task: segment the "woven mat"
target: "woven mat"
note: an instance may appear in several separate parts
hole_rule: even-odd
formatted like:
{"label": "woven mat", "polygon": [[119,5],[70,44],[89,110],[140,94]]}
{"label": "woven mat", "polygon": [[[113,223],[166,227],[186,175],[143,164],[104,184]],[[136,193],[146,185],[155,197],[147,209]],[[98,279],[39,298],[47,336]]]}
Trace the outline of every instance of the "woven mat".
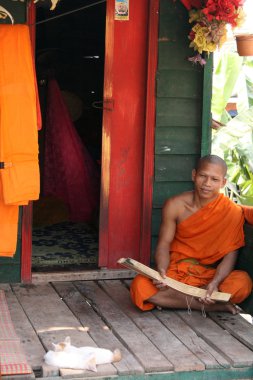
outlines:
{"label": "woven mat", "polygon": [[33,247],[32,262],[33,270],[38,270],[42,268],[61,268],[63,269],[70,266],[85,266],[86,269],[92,267],[97,267],[98,261],[98,233],[86,223],[63,222],[55,224],[33,228]]}
{"label": "woven mat", "polygon": [[1,375],[9,375],[28,374],[32,373],[32,368],[28,364],[19,339],[16,333],[13,325],[8,307],[5,296],[4,291],[0,290],[0,371]]}

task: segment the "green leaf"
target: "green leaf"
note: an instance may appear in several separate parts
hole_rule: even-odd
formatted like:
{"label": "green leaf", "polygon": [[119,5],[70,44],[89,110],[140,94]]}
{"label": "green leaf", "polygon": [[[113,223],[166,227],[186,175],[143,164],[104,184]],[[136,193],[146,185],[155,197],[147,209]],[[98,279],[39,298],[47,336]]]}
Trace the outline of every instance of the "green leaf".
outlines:
{"label": "green leaf", "polygon": [[236,53],[228,52],[221,54],[221,55],[213,75],[212,105],[211,106],[213,119],[226,123],[231,117],[225,112],[225,108],[227,104],[229,99],[232,95],[233,90],[237,81],[242,68],[243,58]]}
{"label": "green leaf", "polygon": [[217,131],[213,136],[212,153],[216,154],[224,158],[228,167],[227,179],[228,177],[227,189],[232,199],[236,198],[237,202],[248,205],[253,205],[253,106],[248,109],[248,110],[241,113],[232,120],[224,127]]}

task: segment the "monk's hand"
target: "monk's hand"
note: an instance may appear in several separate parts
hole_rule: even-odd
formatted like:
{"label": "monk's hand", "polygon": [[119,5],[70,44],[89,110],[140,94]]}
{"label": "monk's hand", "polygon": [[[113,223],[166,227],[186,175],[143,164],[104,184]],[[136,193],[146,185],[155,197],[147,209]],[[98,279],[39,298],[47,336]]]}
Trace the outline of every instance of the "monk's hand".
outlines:
{"label": "monk's hand", "polygon": [[[168,286],[161,280],[162,281],[158,280],[153,280],[153,283],[158,289],[162,290],[167,288]],[[160,270],[158,267],[158,271],[160,275],[162,278],[166,278],[166,270],[161,268]]]}
{"label": "monk's hand", "polygon": [[200,302],[206,304],[214,304],[215,302],[212,298],[211,300],[211,296],[214,291],[218,291],[217,283],[215,282],[211,282],[207,285],[206,290],[207,290],[206,293],[205,297],[199,299]]}

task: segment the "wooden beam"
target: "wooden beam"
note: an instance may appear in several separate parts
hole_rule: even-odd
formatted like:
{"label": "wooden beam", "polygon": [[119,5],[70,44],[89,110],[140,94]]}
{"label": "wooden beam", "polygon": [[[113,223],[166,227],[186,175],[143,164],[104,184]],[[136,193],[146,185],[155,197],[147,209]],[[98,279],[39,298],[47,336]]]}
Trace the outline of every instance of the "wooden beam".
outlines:
{"label": "wooden beam", "polygon": [[131,270],[112,270],[102,269],[100,270],[81,271],[61,272],[56,272],[34,273],[32,275],[32,283],[34,284],[51,282],[62,281],[82,281],[95,280],[118,279],[125,279],[132,278],[137,274]]}
{"label": "wooden beam", "polygon": [[144,153],[143,188],[142,215],[142,225],[140,247],[140,261],[148,265],[150,263],[151,241],[152,213],[153,191],[154,161],[155,122],[156,114],[156,96],[155,92],[156,86],[156,76],[158,52],[158,36],[159,14],[159,0],[150,0],[149,5],[149,24],[148,47],[147,89],[146,106],[145,144]]}

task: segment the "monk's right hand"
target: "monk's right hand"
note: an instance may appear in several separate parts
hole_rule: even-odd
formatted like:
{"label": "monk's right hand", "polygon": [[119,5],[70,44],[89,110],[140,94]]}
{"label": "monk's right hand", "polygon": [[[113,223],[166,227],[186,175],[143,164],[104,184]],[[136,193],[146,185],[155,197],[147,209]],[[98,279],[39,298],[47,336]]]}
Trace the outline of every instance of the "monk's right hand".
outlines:
{"label": "monk's right hand", "polygon": [[204,298],[200,298],[199,301],[200,302],[206,304],[214,304],[215,302],[215,301],[211,299],[211,296],[214,291],[218,291],[218,287],[216,282],[214,281],[212,281],[207,285],[206,290],[207,290],[206,294]]}

